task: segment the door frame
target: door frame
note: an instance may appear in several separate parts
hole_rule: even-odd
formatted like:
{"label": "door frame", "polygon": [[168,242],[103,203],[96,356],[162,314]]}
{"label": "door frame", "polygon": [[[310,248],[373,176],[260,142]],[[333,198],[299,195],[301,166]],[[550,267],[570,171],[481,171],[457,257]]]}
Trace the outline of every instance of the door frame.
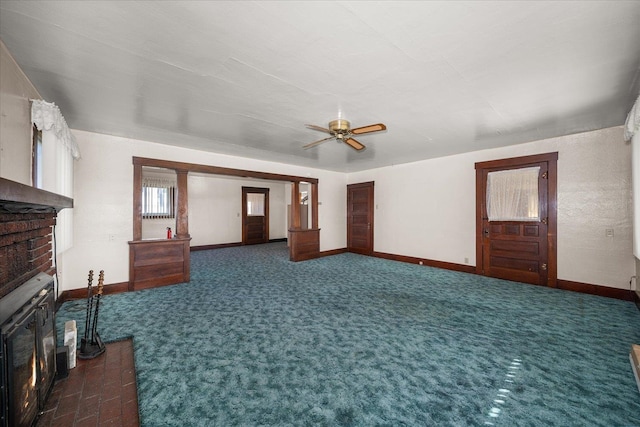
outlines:
{"label": "door frame", "polygon": [[548,168],[548,202],[547,246],[548,268],[547,287],[557,287],[557,169],[558,151],[542,154],[495,160],[475,163],[476,175],[476,274],[485,275],[483,259],[484,254],[483,237],[483,220],[486,216],[486,198],[484,192],[486,184],[484,180],[486,170],[513,169],[525,167],[535,163],[547,162]]}
{"label": "door frame", "polygon": [[[347,251],[371,256],[374,251],[374,216],[375,208],[374,210],[375,185],[374,181],[365,182],[347,185]],[[349,207],[350,199],[350,195],[349,190],[353,188],[368,188],[370,192],[368,211],[367,214],[370,220],[368,230],[368,239],[370,243],[369,247],[364,251],[355,251],[348,245],[351,240],[350,236],[352,231],[352,220],[350,214],[350,205]]]}
{"label": "door frame", "polygon": [[264,212],[265,230],[265,239],[264,243],[269,243],[269,188],[251,187],[242,186],[242,244],[245,245],[247,241],[247,226],[246,222],[247,216],[247,193],[255,193],[264,194],[265,200]]}

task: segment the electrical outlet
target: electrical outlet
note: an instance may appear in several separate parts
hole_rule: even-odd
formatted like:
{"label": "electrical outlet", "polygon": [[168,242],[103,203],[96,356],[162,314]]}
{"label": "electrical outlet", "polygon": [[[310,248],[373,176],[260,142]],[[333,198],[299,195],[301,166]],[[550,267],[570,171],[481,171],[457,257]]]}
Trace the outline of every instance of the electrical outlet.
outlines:
{"label": "electrical outlet", "polygon": [[468,264],[469,263],[469,259],[470,258],[466,257],[464,259],[465,264]]}
{"label": "electrical outlet", "polygon": [[614,229],[610,228],[612,229],[605,229],[605,233],[606,237],[614,237]]}
{"label": "electrical outlet", "polygon": [[419,265],[423,265],[423,261],[419,261]]}
{"label": "electrical outlet", "polygon": [[115,234],[109,234],[108,236],[108,240],[110,241],[114,241],[115,239]]}

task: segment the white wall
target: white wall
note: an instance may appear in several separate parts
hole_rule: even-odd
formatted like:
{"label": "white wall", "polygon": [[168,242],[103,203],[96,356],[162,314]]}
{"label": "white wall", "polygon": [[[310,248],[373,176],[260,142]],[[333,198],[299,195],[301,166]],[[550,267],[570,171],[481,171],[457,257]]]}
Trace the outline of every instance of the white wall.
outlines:
{"label": "white wall", "polygon": [[27,185],[31,185],[31,166],[32,126],[29,99],[41,99],[40,95],[15,62],[4,44],[0,40],[0,177],[18,182]]}
{"label": "white wall", "polygon": [[[161,159],[315,178],[319,178],[319,218],[321,230],[320,247],[322,251],[343,248],[346,244],[346,174],[339,173],[185,149],[149,142],[74,130],[83,157],[76,163],[74,203],[75,207],[74,246],[64,254],[61,290],[86,287],[86,276],[89,270],[105,270],[105,284],[128,282],[128,243],[132,238],[133,156]],[[210,237],[201,237],[197,230],[204,224],[205,230],[211,226],[208,220],[202,213],[197,196],[212,188],[197,176],[189,178],[189,207],[195,206],[193,216],[189,215],[192,245],[216,243],[209,241]],[[274,230],[282,230],[283,225],[274,225]],[[276,207],[274,218],[287,213],[278,213]],[[286,193],[281,198],[286,204]],[[204,200],[205,209],[208,202]]]}
{"label": "white wall", "polygon": [[269,188],[269,239],[276,239],[287,238],[286,222],[285,183],[227,178],[216,176],[195,175],[189,177],[188,185],[189,191],[189,229],[192,237],[191,246],[231,243],[242,242],[242,186]]}
{"label": "white wall", "polygon": [[[629,289],[629,280],[635,273],[635,264],[632,254],[631,169],[631,147],[623,141],[622,128],[618,127],[540,141],[349,174],[348,183],[375,181],[375,190],[374,243],[376,251],[463,264],[468,257],[468,264],[475,265],[475,162],[558,151],[558,279]],[[614,228],[614,238],[605,237],[606,228]]]}

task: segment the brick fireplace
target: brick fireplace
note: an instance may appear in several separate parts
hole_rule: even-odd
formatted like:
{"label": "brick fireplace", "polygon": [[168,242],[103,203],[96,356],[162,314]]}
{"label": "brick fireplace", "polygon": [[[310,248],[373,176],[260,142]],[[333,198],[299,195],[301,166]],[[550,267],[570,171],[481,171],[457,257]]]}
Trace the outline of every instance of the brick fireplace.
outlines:
{"label": "brick fireplace", "polygon": [[51,275],[55,271],[52,264],[52,228],[55,224],[57,212],[64,208],[73,207],[73,200],[69,198],[21,184],[0,177],[0,299],[42,271]]}
{"label": "brick fireplace", "polygon": [[73,206],[73,199],[0,178],[0,385],[2,392],[0,423],[1,427],[16,426],[31,426],[44,406],[47,395],[52,386],[56,370],[55,296],[53,275],[56,271],[52,261],[53,245],[53,231],[57,214],[62,209]]}

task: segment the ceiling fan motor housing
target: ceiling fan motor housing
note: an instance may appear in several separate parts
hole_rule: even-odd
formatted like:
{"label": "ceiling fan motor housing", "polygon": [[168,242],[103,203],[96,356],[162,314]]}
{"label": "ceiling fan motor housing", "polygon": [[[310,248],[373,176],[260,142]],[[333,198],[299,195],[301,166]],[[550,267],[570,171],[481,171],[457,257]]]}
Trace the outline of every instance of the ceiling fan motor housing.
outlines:
{"label": "ceiling fan motor housing", "polygon": [[349,131],[350,127],[350,122],[346,120],[342,119],[336,119],[338,120],[334,120],[329,123],[329,128],[332,133],[339,134],[345,134]]}

